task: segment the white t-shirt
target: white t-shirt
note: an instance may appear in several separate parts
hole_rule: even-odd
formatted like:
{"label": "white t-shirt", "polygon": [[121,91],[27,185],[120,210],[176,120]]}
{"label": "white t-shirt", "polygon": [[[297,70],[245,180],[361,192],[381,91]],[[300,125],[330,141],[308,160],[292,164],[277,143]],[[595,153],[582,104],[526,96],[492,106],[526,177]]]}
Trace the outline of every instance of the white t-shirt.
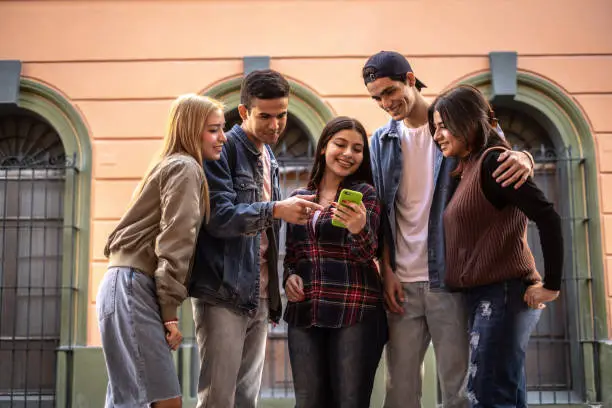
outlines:
{"label": "white t-shirt", "polygon": [[402,158],[402,172],[395,203],[396,207],[396,254],[397,268],[396,272],[401,282],[421,282],[429,280],[428,267],[428,226],[429,216],[434,190],[434,164],[436,147],[427,124],[418,128],[407,128],[402,122],[399,133],[401,138]]}

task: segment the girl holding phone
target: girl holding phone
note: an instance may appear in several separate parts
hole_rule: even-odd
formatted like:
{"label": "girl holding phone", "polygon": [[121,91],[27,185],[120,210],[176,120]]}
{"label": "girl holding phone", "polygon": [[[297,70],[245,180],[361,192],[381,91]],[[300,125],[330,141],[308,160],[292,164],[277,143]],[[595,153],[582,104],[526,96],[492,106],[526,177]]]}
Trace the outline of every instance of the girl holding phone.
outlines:
{"label": "girl holding phone", "polygon": [[[288,324],[288,346],[293,375],[297,408],[316,407],[369,407],[375,373],[387,338],[387,323],[383,303],[382,285],[375,261],[377,251],[380,207],[373,185],[367,135],[364,128],[356,119],[338,116],[326,125],[318,141],[314,165],[306,188],[296,190],[292,195],[316,195],[316,201],[325,208],[311,214],[307,225],[287,224],[286,255],[284,261],[284,285],[288,300],[284,318]],[[358,199],[338,201],[340,193],[344,190],[343,197]]]}

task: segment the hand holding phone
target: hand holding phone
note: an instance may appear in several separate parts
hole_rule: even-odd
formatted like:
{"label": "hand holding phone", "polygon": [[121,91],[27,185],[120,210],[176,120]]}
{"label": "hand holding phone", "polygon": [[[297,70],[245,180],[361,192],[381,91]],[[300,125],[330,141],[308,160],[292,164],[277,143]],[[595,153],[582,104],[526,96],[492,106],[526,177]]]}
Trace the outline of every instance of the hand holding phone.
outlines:
{"label": "hand holding phone", "polygon": [[366,223],[366,210],[362,202],[363,195],[359,192],[347,189],[343,189],[340,194],[338,201],[338,203],[334,203],[332,225],[343,228],[347,228],[352,234],[356,234],[362,231]]}

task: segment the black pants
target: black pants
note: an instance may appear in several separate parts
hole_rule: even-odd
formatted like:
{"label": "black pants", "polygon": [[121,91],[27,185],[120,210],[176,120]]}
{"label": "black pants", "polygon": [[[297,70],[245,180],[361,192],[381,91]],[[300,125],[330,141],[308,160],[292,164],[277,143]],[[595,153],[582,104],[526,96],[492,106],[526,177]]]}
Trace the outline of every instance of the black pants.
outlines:
{"label": "black pants", "polygon": [[288,327],[288,343],[295,390],[296,408],[369,408],[370,400],[375,375],[388,334],[386,315],[381,305],[379,313],[352,326],[340,328],[320,328],[316,327],[306,328]]}

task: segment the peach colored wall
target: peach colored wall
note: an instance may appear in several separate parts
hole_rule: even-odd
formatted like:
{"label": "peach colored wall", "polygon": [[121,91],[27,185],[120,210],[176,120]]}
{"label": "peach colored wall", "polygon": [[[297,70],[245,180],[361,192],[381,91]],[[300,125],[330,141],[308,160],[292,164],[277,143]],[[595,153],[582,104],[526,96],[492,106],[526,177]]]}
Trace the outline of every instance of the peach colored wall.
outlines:
{"label": "peach colored wall", "polygon": [[384,48],[397,50],[408,56],[417,75],[429,86],[424,93],[429,98],[460,78],[488,69],[488,51],[511,50],[519,52],[519,68],[537,73],[562,87],[582,107],[591,125],[597,145],[607,284],[609,325],[612,329],[612,117],[612,34],[608,26],[612,5],[609,0],[472,1],[440,0],[434,3],[425,0],[235,1],[145,1],[0,1],[0,59],[18,59],[24,61],[23,75],[39,80],[63,92],[79,109],[90,129],[94,148],[89,344],[99,344],[94,305],[95,294],[106,264],[101,252],[107,235],[115,225],[162,136],[166,114],[171,100],[181,93],[200,91],[241,72],[243,55],[271,55],[271,66],[312,89],[337,113],[355,116],[362,120],[370,132],[388,120],[368,97],[358,74],[367,56]]}

